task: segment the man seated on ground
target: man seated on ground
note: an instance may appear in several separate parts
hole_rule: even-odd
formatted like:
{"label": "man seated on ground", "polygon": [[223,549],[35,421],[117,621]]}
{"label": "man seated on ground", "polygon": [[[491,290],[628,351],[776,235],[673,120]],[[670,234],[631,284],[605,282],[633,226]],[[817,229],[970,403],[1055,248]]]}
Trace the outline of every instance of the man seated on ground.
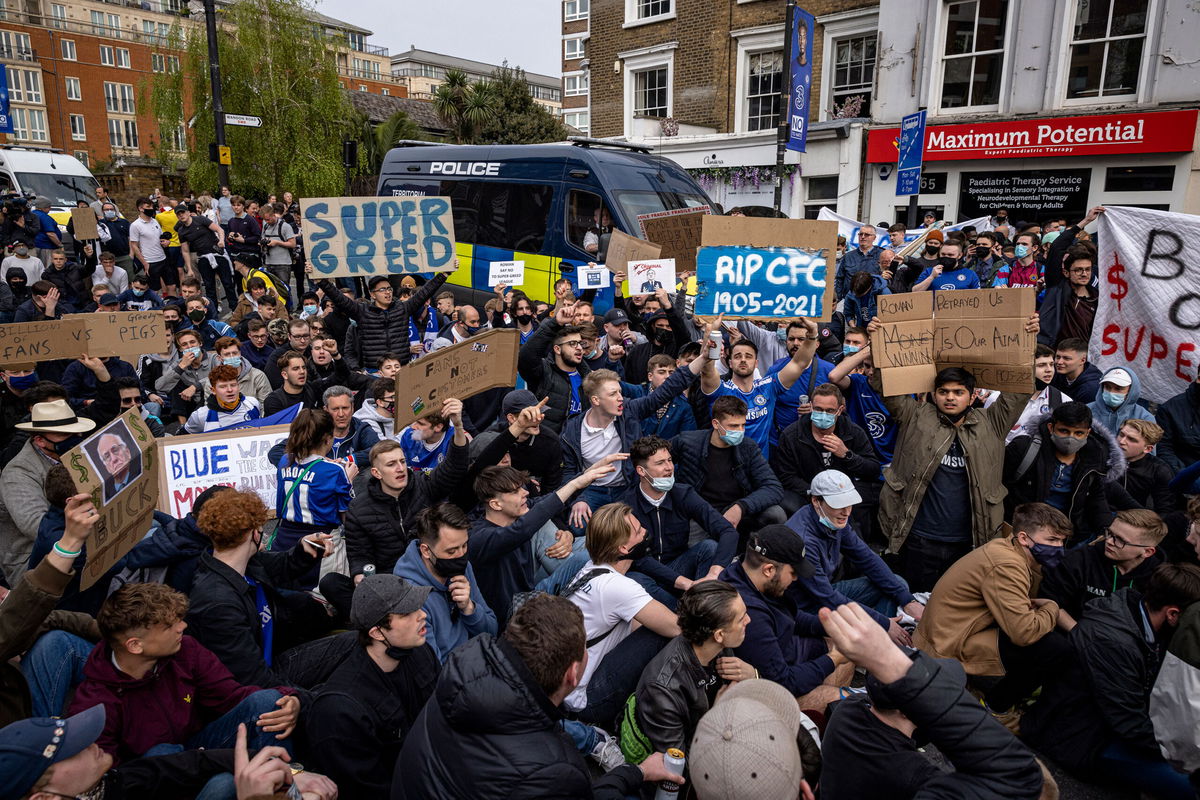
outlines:
{"label": "man seated on ground", "polygon": [[473,567],[468,560],[468,532],[472,522],[461,509],[449,503],[442,503],[422,510],[417,517],[417,538],[413,539],[396,565],[394,573],[416,586],[432,589],[422,604],[427,616],[427,638],[439,661],[444,661],[451,651],[472,637],[484,633],[496,634],[497,628],[496,617],[480,591]]}
{"label": "man seated on ground", "polygon": [[[645,435],[656,435],[666,439],[672,439],[681,433],[696,430],[695,416],[686,396],[681,395],[671,399],[668,403],[658,409],[653,416],[643,420],[642,430]],[[626,397],[637,397],[646,396],[664,383],[677,369],[676,358],[664,352],[650,356],[647,362],[647,380],[645,384],[622,383],[622,390]]]}
{"label": "man seated on ground", "polygon": [[1099,391],[1102,373],[1096,366],[1088,361],[1088,341],[1078,338],[1068,338],[1058,344],[1055,353],[1055,365],[1056,373],[1051,385],[1070,396],[1076,401],[1086,404],[1094,401]]}
{"label": "man seated on ground", "polygon": [[747,407],[741,398],[725,396],[713,401],[711,428],[684,432],[671,441],[671,455],[678,480],[692,487],[734,527],[745,530],[755,530],[767,524],[782,523],[786,518],[779,504],[783,488],[756,443],[745,438]]}
{"label": "man seated on ground", "polygon": [[[676,482],[669,442],[658,437],[650,436],[638,439],[630,449],[630,457],[638,477],[638,484],[623,497],[647,532],[648,556],[635,562],[629,575],[656,599],[673,609],[679,600],[670,590],[685,591],[694,581],[716,579],[737,554],[738,531],[690,486]],[[705,537],[694,545],[688,546],[693,528],[698,528]]]}
{"label": "man seated on ground", "polygon": [[395,419],[395,378],[379,378],[371,384],[366,398],[360,408],[354,412],[354,417],[374,429],[380,441],[393,438]]}
{"label": "man seated on ground", "polygon": [[1092,413],[1084,403],[1072,401],[1059,406],[1048,415],[1027,426],[1024,434],[1015,438],[1005,447],[1004,466],[1004,485],[1009,490],[1004,503],[1008,512],[1024,503],[1041,502],[1052,506],[1067,515],[1073,528],[1072,544],[1090,541],[1101,533],[1112,517],[1104,483],[1118,480],[1124,472],[1124,460],[1112,433],[1093,424]]}
{"label": "man seated on ground", "polygon": [[[812,577],[794,583],[793,596],[802,610],[814,615],[822,607],[832,609],[852,601],[858,601],[898,644],[911,645],[909,635],[894,616],[899,607],[916,620],[922,619],[923,607],[913,596],[906,583],[892,572],[878,555],[868,547],[850,522],[853,509],[862,499],[847,474],[831,469],[819,473],[813,477],[809,490],[811,502],[788,519],[787,526],[803,537],[806,557],[814,568]],[[835,581],[844,559],[855,567],[860,577]]]}
{"label": "man seated on ground", "polygon": [[439,670],[437,657],[427,641],[427,614],[422,608],[431,590],[426,586],[418,586],[393,575],[376,575],[365,579],[354,590],[349,624],[357,633],[357,645],[318,690],[308,711],[302,737],[304,762],[329,775],[337,784],[342,798],[386,798],[403,741],[435,688]]}
{"label": "man seated on ground", "polygon": [[1154,422],[1142,419],[1129,419],[1122,424],[1117,434],[1117,444],[1126,460],[1126,470],[1121,480],[1123,487],[1135,501],[1145,508],[1164,514],[1178,510],[1181,504],[1178,495],[1168,487],[1174,475],[1170,467],[1152,451],[1163,438],[1163,429]]}
{"label": "man seated on ground", "polygon": [[72,714],[102,703],[106,709],[105,728],[96,743],[118,763],[140,756],[176,752],[184,749],[232,747],[238,725],[244,723],[253,730],[251,746],[258,748],[279,742],[285,747],[299,717],[300,701],[288,688],[267,689],[238,683],[214,654],[184,633],[187,597],[161,584],[137,583],[124,585],[106,599],[97,617],[103,641],[95,647],[84,669],[84,680],[77,690],[71,706]]}
{"label": "man seated on ground", "polygon": [[751,619],[744,640],[734,653],[758,671],[758,676],[781,684],[796,697],[801,709],[822,710],[841,696],[840,687],[848,685],[854,674],[854,666],[836,650],[830,650],[823,639],[824,632],[817,617],[799,610],[787,590],[796,580],[812,578],[815,569],[806,557],[804,541],[785,525],[770,525],[751,535],[743,558],[724,571],[720,579],[733,585],[745,603]]}
{"label": "man seated on ground", "polygon": [[1185,774],[1176,771],[1161,755],[1148,709],[1149,696],[1172,634],[1186,608],[1200,599],[1200,566],[1163,564],[1149,577],[1144,594],[1128,586],[1092,602],[1069,636],[1072,655],[1064,669],[1049,671],[1039,699],[1021,720],[1021,734],[1029,744],[1067,769],[1090,778],[1111,781],[1160,798],[1191,800],[1196,795]]}
{"label": "man seated on ground", "polygon": [[538,488],[538,495],[553,491],[562,484],[562,453],[559,437],[543,424],[548,397],[539,402],[537,397],[527,389],[515,389],[505,395],[500,407],[504,425],[481,433],[472,440],[472,461],[489,466],[499,464],[506,453],[513,468],[527,473]]}
{"label": "man seated on ground", "polygon": [[239,369],[239,385],[243,394],[256,399],[259,403],[263,403],[272,390],[269,382],[264,372],[252,365],[248,359],[242,354],[241,344],[237,339],[229,337],[223,337],[216,341],[213,349],[219,360],[218,363]]}
{"label": "man seated on ground", "polygon": [[433,412],[415,420],[400,434],[399,440],[404,450],[407,461],[412,469],[422,472],[431,472],[446,456],[455,433],[453,424],[439,414]]}
{"label": "man seated on ground", "polygon": [[1087,605],[1094,599],[1108,596],[1120,588],[1130,587],[1142,592],[1150,576],[1164,560],[1158,549],[1167,532],[1167,526],[1155,512],[1144,509],[1118,511],[1101,539],[1068,551],[1059,564],[1045,571],[1038,596],[1055,601],[1059,607],[1058,624],[1065,630],[1071,630],[1085,613]]}
{"label": "man seated on ground", "polygon": [[[469,558],[479,577],[479,589],[501,625],[507,620],[513,595],[533,590],[537,562],[534,551],[550,548],[560,557],[569,555],[576,543],[568,531],[559,532],[551,519],[563,509],[570,498],[604,476],[616,472],[627,455],[619,453],[606,456],[553,492],[542,497],[531,507],[528,503],[528,475],[511,467],[490,466],[481,472],[473,485],[483,511],[471,524]],[[547,538],[552,535],[553,544]]]}
{"label": "man seated on ground", "polygon": [[221,364],[212,368],[208,376],[210,387],[205,404],[192,412],[184,426],[184,432],[193,434],[212,431],[258,419],[263,415],[259,401],[243,394],[240,387],[237,367]]}
{"label": "man seated on ground", "polygon": [[1055,630],[1060,611],[1057,603],[1036,596],[1044,570],[1058,564],[1071,528],[1063,513],[1043,503],[1021,505],[1014,513],[1011,536],[994,539],[955,562],[936,585],[914,637],[914,646],[938,658],[956,658],[987,693],[988,706],[1003,712],[1037,688],[1048,672],[1068,655],[1065,637]]}

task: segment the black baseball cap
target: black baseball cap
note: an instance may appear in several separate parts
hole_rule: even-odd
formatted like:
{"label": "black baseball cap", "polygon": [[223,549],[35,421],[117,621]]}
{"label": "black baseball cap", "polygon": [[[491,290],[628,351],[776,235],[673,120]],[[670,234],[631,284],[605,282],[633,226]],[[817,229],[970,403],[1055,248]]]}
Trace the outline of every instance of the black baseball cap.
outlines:
{"label": "black baseball cap", "polygon": [[618,325],[629,323],[629,318],[623,309],[619,308],[612,308],[605,313],[604,322]]}
{"label": "black baseball cap", "polygon": [[791,565],[799,578],[811,578],[815,572],[813,565],[806,558],[805,542],[801,534],[783,524],[771,524],[751,535],[748,548],[762,557],[771,561]]}
{"label": "black baseball cap", "polygon": [[502,402],[502,413],[506,416],[509,414],[518,414],[526,408],[538,405],[538,400],[535,394],[527,389],[514,389],[505,395]]}

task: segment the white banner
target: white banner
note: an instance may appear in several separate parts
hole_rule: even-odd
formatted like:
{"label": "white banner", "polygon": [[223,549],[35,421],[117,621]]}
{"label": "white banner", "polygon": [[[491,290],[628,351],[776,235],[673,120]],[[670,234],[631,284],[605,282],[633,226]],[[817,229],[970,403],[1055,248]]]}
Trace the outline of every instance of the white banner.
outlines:
{"label": "white banner", "polygon": [[196,497],[206,489],[217,484],[258,493],[273,517],[276,503],[277,468],[268,461],[268,450],[289,435],[289,425],[275,425],[157,439],[160,475],[159,509],[177,518],[183,518],[191,509]]}
{"label": "white banner", "polygon": [[1135,370],[1141,380],[1143,397],[1161,403],[1182,392],[1196,379],[1200,356],[1200,267],[1194,257],[1200,250],[1200,216],[1132,208],[1109,206],[1099,219],[1099,302],[1090,344],[1089,359],[1102,370],[1119,367]]}
{"label": "white banner", "polygon": [[[836,221],[839,226],[839,235],[845,236],[850,249],[858,246],[858,230],[868,225],[838,214],[828,207],[822,207],[819,211],[817,220]],[[993,230],[991,217],[985,216],[962,222],[948,225],[941,229],[945,231],[958,230],[973,226],[978,232]],[[889,235],[886,227],[876,227],[877,236],[876,244],[886,248],[889,241]],[[905,242],[913,241],[923,233],[924,229],[906,230]]]}

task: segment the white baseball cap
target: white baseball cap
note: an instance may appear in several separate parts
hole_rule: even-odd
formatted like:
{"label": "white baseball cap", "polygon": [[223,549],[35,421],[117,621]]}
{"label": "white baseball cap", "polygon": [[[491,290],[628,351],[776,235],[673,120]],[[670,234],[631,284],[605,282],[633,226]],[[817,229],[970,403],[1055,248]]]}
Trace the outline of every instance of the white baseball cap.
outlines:
{"label": "white baseball cap", "polygon": [[858,504],[862,502],[862,498],[849,477],[841,471],[829,469],[819,473],[811,480],[809,494],[823,499],[830,507],[839,509]]}
{"label": "white baseball cap", "polygon": [[1132,385],[1132,377],[1125,369],[1119,368],[1114,368],[1105,373],[1102,377],[1102,383],[1109,383],[1121,387],[1128,387]]}

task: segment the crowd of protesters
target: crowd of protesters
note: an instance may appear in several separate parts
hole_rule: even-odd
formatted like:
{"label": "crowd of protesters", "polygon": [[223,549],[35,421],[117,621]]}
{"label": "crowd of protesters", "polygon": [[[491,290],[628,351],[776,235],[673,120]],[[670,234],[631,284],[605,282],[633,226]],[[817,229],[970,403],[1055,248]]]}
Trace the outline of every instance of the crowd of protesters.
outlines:
{"label": "crowd of protesters", "polygon": [[[1155,799],[1195,798],[1200,776],[1200,382],[1159,405],[1145,400],[1136,368],[1098,369],[1087,360],[1098,296],[1092,211],[1076,224],[1017,222],[998,212],[989,231],[929,229],[916,253],[899,259],[905,226],[893,226],[883,247],[870,226],[840,244],[834,280],[839,306],[829,322],[699,320],[673,286],[635,297],[582,291],[564,276],[548,303],[500,285],[482,308],[460,302],[443,275],[315,280],[304,262],[298,207],[290,194],[253,203],[223,187],[217,198],[139,198],[131,225],[105,193],[93,204],[100,238],[37,251],[13,237],[0,290],[2,321],[38,321],[97,311],[162,310],[170,347],[165,353],[6,365],[0,372],[0,655],[0,800],[12,798],[649,798],[663,785],[697,798],[1057,798],[1053,769]],[[91,496],[78,493],[62,456],[121,414],[136,410],[155,437],[184,437],[264,422],[290,425],[268,457],[277,470],[272,500],[222,484],[205,488],[182,519],[157,511],[134,547],[98,581],[80,589],[88,548],[106,537]],[[928,393],[885,397],[870,354],[880,293],[1034,287],[1040,304],[1024,326],[1038,340],[1028,392],[989,392],[966,368],[942,368]],[[411,402],[396,374],[414,360],[496,328],[514,328],[520,344],[516,385],[443,401],[432,413],[398,428],[395,409]],[[126,474],[129,446],[114,435],[97,450],[114,476]]]}

